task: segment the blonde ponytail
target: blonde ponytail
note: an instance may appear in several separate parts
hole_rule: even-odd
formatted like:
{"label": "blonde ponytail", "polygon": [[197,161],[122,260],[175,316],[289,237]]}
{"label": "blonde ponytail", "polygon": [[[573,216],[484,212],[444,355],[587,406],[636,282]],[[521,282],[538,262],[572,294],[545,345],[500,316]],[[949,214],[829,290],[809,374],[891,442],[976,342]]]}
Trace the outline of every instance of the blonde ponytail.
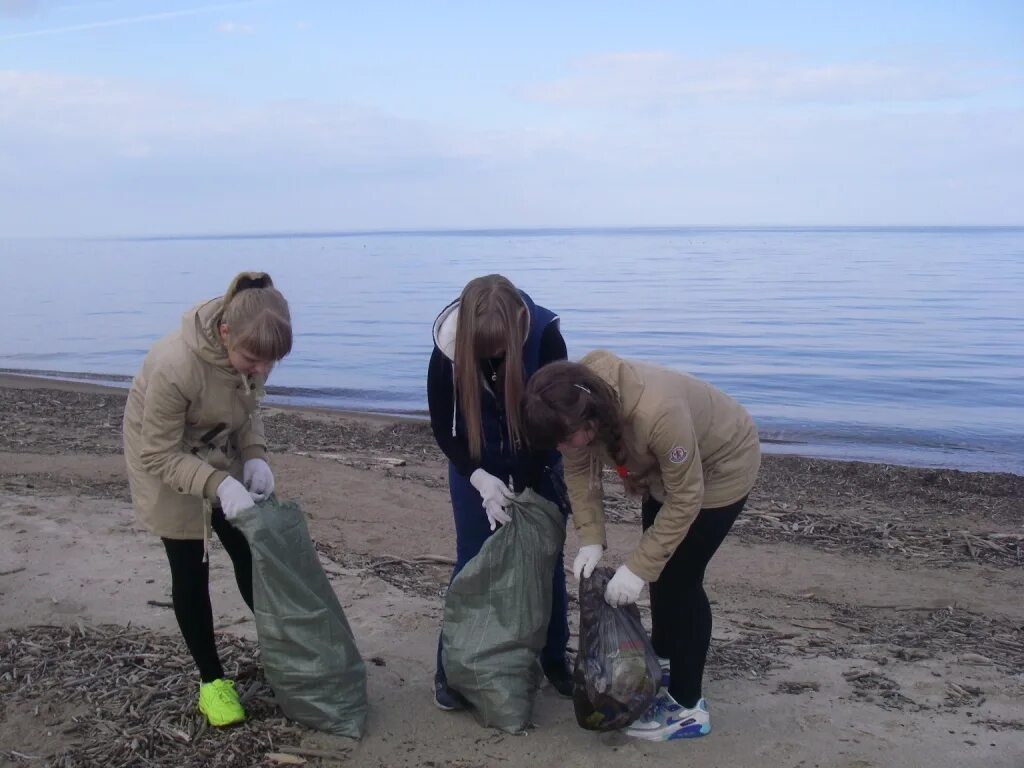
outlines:
{"label": "blonde ponytail", "polygon": [[220,322],[227,325],[231,348],[242,350],[260,360],[279,361],[291,352],[293,340],[289,306],[283,295],[275,288],[269,275],[261,272],[242,272],[234,278],[223,298]]}

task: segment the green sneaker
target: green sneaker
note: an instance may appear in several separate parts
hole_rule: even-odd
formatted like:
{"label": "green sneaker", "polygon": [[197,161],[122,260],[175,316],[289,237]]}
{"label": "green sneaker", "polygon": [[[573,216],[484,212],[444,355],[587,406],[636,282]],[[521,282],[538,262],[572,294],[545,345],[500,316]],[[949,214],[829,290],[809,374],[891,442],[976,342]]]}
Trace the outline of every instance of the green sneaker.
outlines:
{"label": "green sneaker", "polygon": [[245,712],[238,698],[233,681],[224,679],[218,679],[211,682],[200,684],[199,693],[198,710],[207,717],[210,726],[221,727],[243,722],[245,718]]}

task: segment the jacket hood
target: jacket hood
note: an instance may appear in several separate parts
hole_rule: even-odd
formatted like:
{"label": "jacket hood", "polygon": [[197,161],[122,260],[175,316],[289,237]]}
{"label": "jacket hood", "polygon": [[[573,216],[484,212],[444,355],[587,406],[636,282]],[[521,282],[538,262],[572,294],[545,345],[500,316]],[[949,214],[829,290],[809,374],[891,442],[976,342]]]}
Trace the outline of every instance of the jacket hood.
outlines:
{"label": "jacket hood", "polygon": [[[456,299],[444,308],[435,319],[433,326],[433,340],[435,345],[449,361],[454,362],[458,321],[461,299]],[[527,317],[527,327],[525,336],[529,337],[531,317],[528,312]],[[523,304],[530,310],[530,303],[523,297]]]}
{"label": "jacket hood", "polygon": [[[454,365],[458,321],[461,299],[456,299],[444,308],[434,321],[432,331],[434,344],[453,366],[452,384],[453,388],[453,405],[451,434],[454,438],[457,434],[458,396]],[[523,302],[527,309],[531,309],[531,305],[524,297]],[[528,326],[526,336],[529,337],[529,324],[531,320],[528,312],[527,317]]]}
{"label": "jacket hood", "polygon": [[456,299],[442,310],[434,321],[433,328],[433,340],[435,345],[445,356],[449,361],[454,362],[456,336],[460,299]]}
{"label": "jacket hood", "polygon": [[601,349],[589,352],[579,361],[609,384],[618,394],[623,408],[624,416],[628,419],[636,409],[645,389],[645,385],[633,367],[629,362],[609,351]]}
{"label": "jacket hood", "polygon": [[186,345],[200,358],[211,365],[233,371],[228,358],[227,350],[220,339],[218,330],[223,308],[223,296],[198,304],[183,314],[181,332]]}

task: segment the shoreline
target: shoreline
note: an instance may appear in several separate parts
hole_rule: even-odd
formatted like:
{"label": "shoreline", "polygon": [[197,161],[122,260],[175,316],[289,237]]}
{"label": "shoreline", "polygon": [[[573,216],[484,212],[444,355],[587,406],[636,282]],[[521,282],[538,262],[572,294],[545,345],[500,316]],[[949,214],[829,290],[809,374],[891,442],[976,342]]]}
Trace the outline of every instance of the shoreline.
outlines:
{"label": "shoreline", "polygon": [[[762,453],[767,456],[793,456],[811,460],[900,467],[911,469],[1001,475],[1024,478],[1024,468],[1021,472],[999,469],[955,466],[955,462],[913,461],[914,448],[908,450],[898,445],[889,445],[887,450],[895,455],[890,459],[881,458],[872,454],[885,451],[884,447],[871,444],[841,444],[782,438],[760,435]],[[99,374],[61,371],[49,372],[36,369],[27,369],[23,372],[15,369],[0,368],[0,387],[29,390],[37,389],[126,396],[132,377],[119,374]],[[268,400],[263,407],[283,411],[316,414],[327,417],[333,415],[374,423],[427,424],[430,420],[426,414],[399,413],[384,411],[367,411],[301,403],[284,401],[288,396],[274,393],[289,389],[268,387]],[[111,384],[113,380],[124,384]]]}
{"label": "shoreline", "polygon": [[[841,504],[852,509],[874,496],[905,505],[897,510],[900,517],[917,514],[915,508],[930,509],[938,502],[960,506],[968,496],[971,506],[958,510],[982,518],[990,515],[1001,524],[1014,521],[1024,525],[1024,476],[1006,472],[979,471],[810,456],[791,451],[781,452],[765,445],[758,482],[760,493],[776,503],[799,507],[811,498],[824,499],[836,494],[850,497]],[[121,425],[127,388],[0,373],[0,453],[48,456],[79,453],[94,455],[121,454]],[[271,455],[332,457],[344,461],[372,461],[381,456],[405,457],[443,469],[447,466],[427,420],[311,406],[274,403],[262,406]]]}
{"label": "shoreline", "polygon": [[[88,381],[87,377],[95,376],[96,380],[103,381],[113,377],[101,374],[67,374],[50,376],[37,373],[19,373],[9,369],[0,369],[0,388],[6,388],[28,390],[38,389],[91,394],[101,394],[127,396],[131,378],[126,379],[124,386],[119,386]],[[264,406],[271,409],[325,415],[334,415],[377,423],[427,423],[427,418],[409,415],[333,408],[320,406],[273,402]],[[71,375],[82,378],[63,378]]]}

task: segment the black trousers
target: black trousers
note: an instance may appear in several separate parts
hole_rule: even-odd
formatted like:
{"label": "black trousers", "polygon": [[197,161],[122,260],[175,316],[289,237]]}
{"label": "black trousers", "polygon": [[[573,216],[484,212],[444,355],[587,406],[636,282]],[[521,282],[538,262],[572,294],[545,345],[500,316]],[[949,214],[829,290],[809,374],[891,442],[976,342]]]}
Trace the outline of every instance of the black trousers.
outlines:
{"label": "black trousers", "polygon": [[[204,548],[202,540],[182,540],[162,538],[171,568],[172,584],[172,600],[176,618],[186,644],[199,669],[202,683],[225,677],[214,642],[214,627],[209,590],[209,564],[203,561]],[[215,506],[212,517],[212,526],[232,561],[237,585],[242,596],[249,608],[253,610],[252,561],[250,548],[243,534],[226,520],[221,509]]]}
{"label": "black trousers", "polygon": [[[748,500],[744,498],[728,507],[701,510],[657,580],[649,585],[652,617],[652,643],[657,655],[671,660],[669,692],[678,703],[688,708],[693,708],[702,696],[702,679],[712,632],[712,615],[709,601],[703,585],[706,568]],[[642,524],[645,531],[653,524],[663,504],[649,497],[642,505]]]}

